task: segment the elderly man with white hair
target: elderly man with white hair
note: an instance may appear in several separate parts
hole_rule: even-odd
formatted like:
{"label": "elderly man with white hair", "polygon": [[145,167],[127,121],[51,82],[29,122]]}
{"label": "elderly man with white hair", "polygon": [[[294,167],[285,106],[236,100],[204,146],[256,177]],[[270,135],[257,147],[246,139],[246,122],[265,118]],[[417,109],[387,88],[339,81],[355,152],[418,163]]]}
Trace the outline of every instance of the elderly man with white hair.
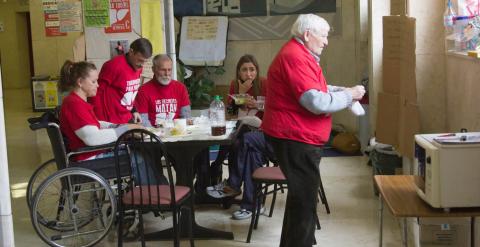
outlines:
{"label": "elderly man with white hair", "polygon": [[315,218],[315,213],[317,202],[317,193],[320,181],[319,165],[322,146],[328,141],[332,124],[331,113],[345,109],[363,97],[365,90],[362,85],[349,88],[329,86],[319,65],[320,57],[323,50],[328,44],[329,24],[322,18],[313,14],[300,15],[292,27],[291,32],[294,37],[284,45],[274,59],[268,71],[268,81],[266,91],[268,99],[265,106],[265,113],[261,127],[266,135],[266,139],[272,146],[280,166],[288,181],[288,193],[281,237],[280,246],[293,246],[297,247],[312,246],[314,240]]}

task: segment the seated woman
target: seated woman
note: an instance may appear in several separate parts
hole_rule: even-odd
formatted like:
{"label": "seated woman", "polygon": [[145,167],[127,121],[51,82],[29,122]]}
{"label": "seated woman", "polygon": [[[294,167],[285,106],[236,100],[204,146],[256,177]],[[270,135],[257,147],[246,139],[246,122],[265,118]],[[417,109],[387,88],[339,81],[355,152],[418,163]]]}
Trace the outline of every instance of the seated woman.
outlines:
{"label": "seated woman", "polygon": [[265,96],[265,86],[266,78],[260,77],[259,74],[259,68],[258,63],[254,56],[246,53],[246,55],[242,56],[237,63],[236,72],[236,78],[230,82],[229,95],[240,94],[247,94],[250,96],[243,105],[237,105],[233,99],[229,97],[228,100],[228,104],[229,108],[233,109],[233,113],[238,113],[239,118],[240,117],[248,115],[252,116],[255,115],[262,119],[263,113],[257,109],[256,100],[257,96]]}
{"label": "seated woman", "polygon": [[[231,98],[229,96],[227,100],[228,104],[228,108],[231,114],[237,114],[238,117],[249,116],[256,116],[261,119],[264,112],[257,110],[256,97],[261,96],[265,96],[265,92],[266,78],[259,76],[259,66],[255,57],[249,54],[245,54],[238,60],[236,68],[236,78],[230,82],[229,95],[240,94],[247,94],[251,96],[246,100],[245,104],[239,105],[235,104],[235,101]],[[210,172],[212,179],[212,184],[216,184],[220,182],[222,171],[222,164],[234,145],[230,146],[221,146],[216,159],[210,167]],[[229,160],[229,163],[232,163],[234,158],[234,152],[228,156]]]}
{"label": "seated woman", "polygon": [[[62,67],[58,87],[61,92],[71,92],[63,100],[60,112],[60,129],[68,141],[67,145],[69,150],[75,150],[87,146],[93,146],[107,144],[116,141],[119,136],[130,129],[143,128],[141,125],[131,124],[118,125],[107,122],[99,121],[95,115],[91,104],[87,102],[87,98],[96,95],[98,84],[98,71],[93,63],[83,61],[75,63],[67,60]],[[113,152],[95,151],[77,155],[73,158],[77,161],[113,156]],[[140,169],[140,174],[144,174],[145,169]]]}
{"label": "seated woman", "polygon": [[[263,134],[260,130],[253,128],[252,131],[248,131],[239,136],[232,146],[228,147],[220,147],[224,149],[212,166],[218,165],[215,162],[223,162],[224,157],[225,153],[229,151],[229,179],[214,186],[207,188],[207,194],[216,198],[220,198],[237,195],[241,193],[242,182],[243,184],[243,194],[240,209],[233,213],[232,218],[238,220],[251,218],[253,208],[255,208],[253,204],[255,191],[255,187],[251,176],[256,169],[267,163],[269,159],[273,159],[273,149],[267,143]],[[262,96],[266,95],[262,89],[265,84],[265,80],[259,77],[258,64],[253,56],[246,55],[241,57],[237,65],[237,80],[231,82],[231,94],[236,92],[241,93],[246,93],[257,96]],[[245,106],[239,107],[239,115],[250,115],[262,116],[263,112],[256,110],[256,100],[252,97],[247,101]],[[262,122],[258,118],[256,122]],[[257,118],[255,116],[247,118]],[[234,105],[234,102],[229,103]]]}

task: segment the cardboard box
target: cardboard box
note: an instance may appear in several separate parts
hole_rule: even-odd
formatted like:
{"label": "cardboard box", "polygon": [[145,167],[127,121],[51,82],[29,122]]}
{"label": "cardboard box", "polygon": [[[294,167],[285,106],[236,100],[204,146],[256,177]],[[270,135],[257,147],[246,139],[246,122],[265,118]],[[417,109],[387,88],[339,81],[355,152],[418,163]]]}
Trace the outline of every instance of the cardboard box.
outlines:
{"label": "cardboard box", "polygon": [[407,0],[392,0],[390,1],[391,11],[391,15],[406,15],[407,13]]}
{"label": "cardboard box", "polygon": [[419,230],[419,237],[418,242],[420,247],[443,247],[447,246],[456,247],[471,247],[471,226],[472,222],[470,217],[462,217],[452,218],[448,217],[430,218],[420,217],[417,222],[417,226]]}
{"label": "cardboard box", "polygon": [[418,105],[409,103],[404,99],[403,101],[403,105],[400,106],[399,128],[398,133],[399,134],[398,141],[397,151],[404,156],[413,159],[414,157],[414,135],[420,132],[420,116],[419,112]]}
{"label": "cardboard box", "polygon": [[[378,93],[377,111],[376,132],[375,136],[379,142],[387,144],[393,145],[401,155],[413,159],[414,135],[420,131],[420,124],[418,107],[417,103],[416,80],[415,70],[416,66],[415,19],[407,16],[383,16],[383,75],[382,92]],[[405,4],[405,1],[398,1],[399,5]]]}
{"label": "cardboard box", "polygon": [[375,137],[378,142],[395,146],[399,143],[398,139],[399,125],[400,99],[398,95],[380,92],[378,93],[377,114],[376,126]]}
{"label": "cardboard box", "polygon": [[408,100],[407,101],[416,104],[416,78],[415,74],[416,62],[416,56],[415,51],[416,47],[415,38],[415,20],[416,19],[404,16],[383,16],[383,60],[382,64],[383,68],[383,92],[400,95]]}

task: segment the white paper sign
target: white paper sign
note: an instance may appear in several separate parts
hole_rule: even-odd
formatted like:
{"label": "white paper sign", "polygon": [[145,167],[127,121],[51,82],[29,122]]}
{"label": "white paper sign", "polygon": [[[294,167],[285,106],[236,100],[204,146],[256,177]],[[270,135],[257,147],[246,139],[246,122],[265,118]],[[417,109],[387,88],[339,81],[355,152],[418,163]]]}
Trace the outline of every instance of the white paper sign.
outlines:
{"label": "white paper sign", "polygon": [[187,65],[191,65],[202,66],[206,65],[211,66],[218,66],[222,65],[226,55],[226,43],[228,24],[228,18],[224,16],[207,16],[205,17],[199,16],[193,17],[184,17],[182,20],[182,24],[180,45],[179,58]]}

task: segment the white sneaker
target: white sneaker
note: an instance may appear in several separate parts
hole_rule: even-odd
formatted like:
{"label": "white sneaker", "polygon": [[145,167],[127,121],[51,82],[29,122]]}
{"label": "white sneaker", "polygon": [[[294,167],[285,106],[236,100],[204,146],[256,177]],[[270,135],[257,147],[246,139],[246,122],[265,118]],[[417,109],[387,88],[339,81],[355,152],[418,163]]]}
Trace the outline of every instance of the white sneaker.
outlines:
{"label": "white sneaker", "polygon": [[[232,214],[232,218],[236,220],[241,220],[250,218],[252,215],[252,211],[250,211],[246,209],[239,209],[241,210],[234,211]],[[260,215],[264,214],[266,210],[265,207],[262,206],[261,210],[260,208]]]}
{"label": "white sneaker", "polygon": [[241,209],[236,211],[232,214],[232,218],[236,220],[242,220],[251,218],[252,214],[252,212],[248,210],[244,209]]}

